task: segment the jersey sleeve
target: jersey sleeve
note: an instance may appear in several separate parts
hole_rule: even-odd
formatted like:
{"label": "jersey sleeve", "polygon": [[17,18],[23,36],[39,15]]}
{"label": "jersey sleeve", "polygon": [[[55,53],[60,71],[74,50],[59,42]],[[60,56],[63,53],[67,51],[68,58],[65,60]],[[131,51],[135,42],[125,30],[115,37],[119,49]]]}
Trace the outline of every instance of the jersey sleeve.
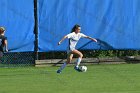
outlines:
{"label": "jersey sleeve", "polygon": [[1,43],[3,46],[6,39],[7,41],[7,37],[3,36],[2,39]]}
{"label": "jersey sleeve", "polygon": [[81,33],[80,32],[81,37],[87,37],[85,34]]}
{"label": "jersey sleeve", "polygon": [[73,35],[73,33],[71,33],[65,36],[69,37],[67,38],[71,38]]}
{"label": "jersey sleeve", "polygon": [[7,40],[7,37],[4,37],[4,40]]}

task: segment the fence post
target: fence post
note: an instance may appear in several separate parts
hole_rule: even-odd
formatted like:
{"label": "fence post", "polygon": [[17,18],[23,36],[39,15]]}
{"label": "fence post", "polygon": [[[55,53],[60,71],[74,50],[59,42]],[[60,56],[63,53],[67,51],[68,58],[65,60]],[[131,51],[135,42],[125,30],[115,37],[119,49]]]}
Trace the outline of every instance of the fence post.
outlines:
{"label": "fence post", "polygon": [[37,2],[38,4],[37,0],[34,0],[34,15],[35,25],[34,29],[35,39],[34,43],[35,47],[34,48],[35,56],[35,60],[38,60],[38,10],[37,12],[38,8],[38,6]]}

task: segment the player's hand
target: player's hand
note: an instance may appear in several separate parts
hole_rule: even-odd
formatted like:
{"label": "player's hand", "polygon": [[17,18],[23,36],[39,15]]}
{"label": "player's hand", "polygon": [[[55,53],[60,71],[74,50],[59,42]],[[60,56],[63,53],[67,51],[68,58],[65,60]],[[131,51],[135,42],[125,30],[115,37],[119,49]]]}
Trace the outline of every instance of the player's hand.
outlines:
{"label": "player's hand", "polygon": [[60,43],[62,42],[58,42],[58,45],[62,44]]}
{"label": "player's hand", "polygon": [[95,42],[97,42],[97,40],[95,39],[92,40]]}
{"label": "player's hand", "polygon": [[5,52],[8,52],[8,49],[6,49]]}
{"label": "player's hand", "polygon": [[99,42],[96,40],[95,38],[95,42]]}

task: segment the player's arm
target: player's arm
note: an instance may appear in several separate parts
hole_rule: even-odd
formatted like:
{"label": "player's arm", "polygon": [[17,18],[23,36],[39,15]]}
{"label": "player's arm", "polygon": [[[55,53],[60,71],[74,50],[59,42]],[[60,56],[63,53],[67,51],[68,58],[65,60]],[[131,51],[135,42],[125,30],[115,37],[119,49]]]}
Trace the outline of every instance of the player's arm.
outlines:
{"label": "player's arm", "polygon": [[67,35],[63,37],[58,43],[59,46],[66,38],[67,38],[69,37]]}
{"label": "player's arm", "polygon": [[8,44],[7,40],[4,40],[5,51],[8,52],[8,46],[7,48]]}
{"label": "player's arm", "polygon": [[97,42],[97,39],[87,36],[85,38],[89,39],[95,42]]}

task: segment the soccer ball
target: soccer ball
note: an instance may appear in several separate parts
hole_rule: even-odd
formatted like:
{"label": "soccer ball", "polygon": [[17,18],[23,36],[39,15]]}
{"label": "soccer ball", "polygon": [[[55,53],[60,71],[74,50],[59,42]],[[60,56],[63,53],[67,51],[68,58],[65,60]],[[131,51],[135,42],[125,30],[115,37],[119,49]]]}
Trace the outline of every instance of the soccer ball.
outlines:
{"label": "soccer ball", "polygon": [[80,66],[80,70],[83,72],[86,72],[87,71],[87,67],[85,66]]}

